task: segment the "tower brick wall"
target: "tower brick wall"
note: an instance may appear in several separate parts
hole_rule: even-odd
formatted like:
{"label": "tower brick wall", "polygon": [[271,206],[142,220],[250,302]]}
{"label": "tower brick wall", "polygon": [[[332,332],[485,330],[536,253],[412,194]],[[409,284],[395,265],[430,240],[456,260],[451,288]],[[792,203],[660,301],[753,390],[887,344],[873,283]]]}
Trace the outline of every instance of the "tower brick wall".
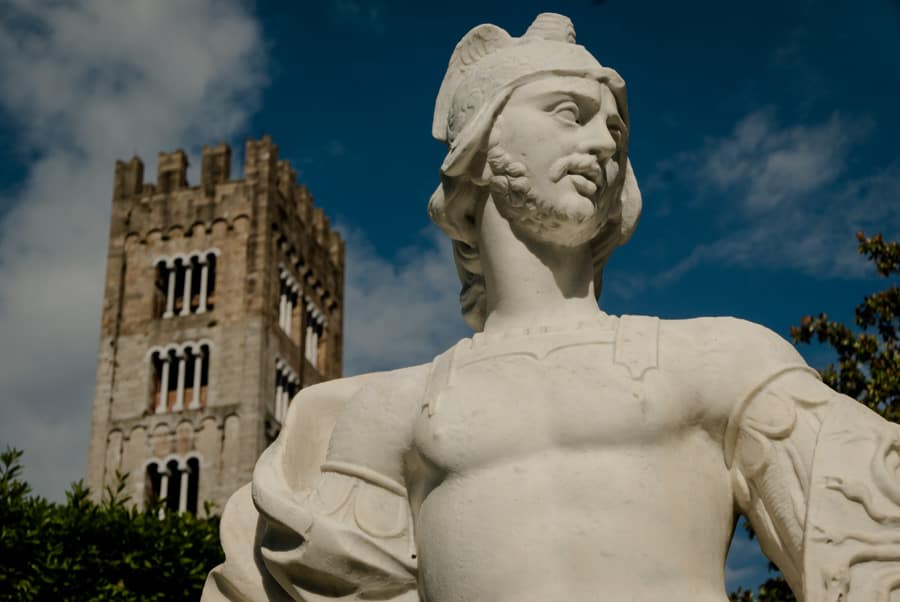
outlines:
{"label": "tower brick wall", "polygon": [[226,144],[203,148],[200,185],[190,186],[187,180],[188,161],[185,152],[160,153],[156,183],[144,183],[141,159],[116,163],[87,479],[95,497],[116,480],[116,472],[128,473],[127,491],[141,505],[153,496],[164,498],[172,508],[202,512],[203,501],[213,501],[220,509],[231,493],[250,479],[255,460],[277,433],[291,396],[303,387],[341,375],[343,306],[344,244],[305,187],[296,183],[296,173],[287,161],[279,161],[277,147],[267,138],[246,141],[244,179],[230,180],[231,151]]}

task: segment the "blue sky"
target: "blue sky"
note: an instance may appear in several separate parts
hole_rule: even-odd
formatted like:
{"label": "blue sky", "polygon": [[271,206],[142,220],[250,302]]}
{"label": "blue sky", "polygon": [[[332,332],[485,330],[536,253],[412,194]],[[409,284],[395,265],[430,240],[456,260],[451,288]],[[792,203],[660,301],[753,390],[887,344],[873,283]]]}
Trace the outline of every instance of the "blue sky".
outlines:
{"label": "blue sky", "polygon": [[[270,134],[348,241],[346,360],[348,373],[424,362],[467,332],[456,305],[457,284],[446,241],[428,221],[425,210],[445,149],[429,136],[434,98],[453,47],[466,30],[491,21],[519,36],[539,11],[559,11],[573,18],[580,42],[628,83],[632,159],[644,197],[644,213],[635,237],[610,260],[601,304],[607,311],[678,317],[734,314],[766,325],[785,336],[803,314],[823,311],[846,321],[863,295],[883,285],[856,253],[853,233],[860,229],[896,237],[900,228],[900,4],[897,0],[758,2],[532,1],[423,3],[330,0],[302,2],[87,0],[76,2],[0,0],[0,326],[0,417],[0,441],[26,449],[27,475],[39,493],[55,498],[84,472],[99,323],[103,271],[114,160],[139,154],[154,175],[156,152],[184,147],[197,166],[201,143],[231,142],[238,176],[244,138]],[[731,585],[757,581],[766,572],[752,545],[739,538],[729,563]],[[820,368],[830,358],[825,350],[803,349],[809,362]]]}

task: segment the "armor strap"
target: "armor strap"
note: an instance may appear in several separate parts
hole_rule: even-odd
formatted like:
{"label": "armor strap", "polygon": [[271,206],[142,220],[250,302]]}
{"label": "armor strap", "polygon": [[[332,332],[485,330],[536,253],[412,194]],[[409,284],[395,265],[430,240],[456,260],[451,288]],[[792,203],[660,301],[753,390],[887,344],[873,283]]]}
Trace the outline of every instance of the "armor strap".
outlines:
{"label": "armor strap", "polygon": [[436,412],[441,400],[447,396],[452,383],[452,369],[457,348],[462,342],[462,340],[449,349],[435,358],[431,365],[425,393],[423,409],[427,410],[429,418],[433,416]]}
{"label": "armor strap", "polygon": [[640,380],[647,371],[658,367],[658,350],[659,318],[644,316],[623,315],[619,320],[615,344],[614,363],[624,366],[633,379]]}
{"label": "armor strap", "polygon": [[[618,319],[614,351],[614,363],[625,367],[633,379],[641,380],[648,370],[658,368],[659,318],[654,317],[625,315]],[[470,339],[463,339],[445,352],[435,357],[431,365],[424,398],[423,409],[427,410],[429,418],[435,414],[442,400],[446,398],[453,385],[453,371],[458,348],[465,343],[471,344]]]}

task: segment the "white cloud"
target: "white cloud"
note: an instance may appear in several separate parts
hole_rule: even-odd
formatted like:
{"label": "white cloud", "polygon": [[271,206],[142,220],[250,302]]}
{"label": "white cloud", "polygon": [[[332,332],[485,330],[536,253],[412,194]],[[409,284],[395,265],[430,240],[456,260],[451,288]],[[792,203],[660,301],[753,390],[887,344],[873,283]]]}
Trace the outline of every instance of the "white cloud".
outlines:
{"label": "white cloud", "polygon": [[345,296],[346,319],[345,324],[345,374],[353,374],[376,370],[397,368],[427,362],[461,338],[472,334],[461,318],[458,299],[459,287],[448,239],[435,228],[427,236],[426,244],[402,251],[394,262],[379,256],[359,231],[353,230],[344,233],[347,244],[347,274]]}
{"label": "white cloud", "polygon": [[856,253],[855,231],[880,232],[892,237],[900,233],[900,162],[881,167],[853,165],[850,159],[873,125],[866,118],[853,119],[837,114],[820,123],[779,126],[772,111],[754,111],[739,121],[729,135],[707,141],[701,148],[678,155],[658,165],[656,175],[648,178],[648,197],[661,193],[675,181],[694,194],[694,209],[704,213],[703,221],[713,228],[713,235],[696,246],[689,254],[657,275],[636,275],[613,289],[616,294],[627,298],[649,287],[665,287],[704,263],[749,268],[760,267],[792,269],[816,277],[854,277],[870,275],[870,265]]}
{"label": "white cloud", "polygon": [[847,119],[837,113],[821,124],[778,127],[770,111],[757,111],[748,115],[739,122],[730,136],[711,142],[703,151],[697,176],[721,192],[739,194],[745,208],[754,211],[767,210],[791,202],[836,180],[844,172],[847,154],[871,126],[865,121],[848,128]]}
{"label": "white cloud", "polygon": [[712,261],[746,268],[765,267],[795,269],[809,275],[823,277],[858,277],[872,275],[870,264],[856,252],[855,232],[862,230],[869,233],[882,232],[893,238],[900,230],[900,204],[896,203],[900,190],[900,165],[892,165],[869,175],[855,178],[827,190],[820,190],[802,201],[773,210],[757,218],[745,215],[738,216],[747,222],[736,227],[727,235],[713,242],[696,247],[693,252],[668,272],[665,277],[671,279],[703,262]]}
{"label": "white cloud", "polygon": [[26,476],[39,494],[59,498],[68,481],[83,477],[86,460],[114,162],[136,153],[147,159],[147,173],[154,173],[156,152],[217,141],[237,133],[254,108],[264,79],[263,43],[259,25],[237,0],[199,0],[192,2],[125,0],[90,0],[66,2],[16,0],[5,4],[0,26],[0,107],[16,127],[20,152],[29,160],[23,184],[0,204],[11,207],[0,226],[0,339],[5,342],[0,360],[0,444],[25,448]]}

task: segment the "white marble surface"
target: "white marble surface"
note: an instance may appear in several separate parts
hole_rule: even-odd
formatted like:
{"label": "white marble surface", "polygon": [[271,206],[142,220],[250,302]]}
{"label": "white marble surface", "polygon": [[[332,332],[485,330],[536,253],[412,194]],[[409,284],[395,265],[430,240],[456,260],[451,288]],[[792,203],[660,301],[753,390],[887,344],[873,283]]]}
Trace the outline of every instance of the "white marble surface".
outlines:
{"label": "white marble surface", "polygon": [[437,100],[433,133],[449,147],[429,209],[433,219],[451,237],[462,284],[462,310],[477,334],[458,343],[429,364],[328,382],[302,391],[291,405],[283,432],[259,460],[252,485],[236,493],[222,516],[222,539],[228,560],[210,574],[203,600],[358,600],[534,602],[553,600],[724,602],[724,563],[738,511],[751,520],[766,554],[777,563],[801,600],[856,602],[900,600],[900,535],[899,430],[856,402],[825,387],[789,343],[761,326],[731,318],[673,320],[604,314],[597,305],[602,269],[613,250],[627,240],[636,225],[642,199],[628,159],[628,121],[623,80],[575,43],[574,28],[565,16],[545,14],[519,39],[490,24],[467,33],[454,52]]}

